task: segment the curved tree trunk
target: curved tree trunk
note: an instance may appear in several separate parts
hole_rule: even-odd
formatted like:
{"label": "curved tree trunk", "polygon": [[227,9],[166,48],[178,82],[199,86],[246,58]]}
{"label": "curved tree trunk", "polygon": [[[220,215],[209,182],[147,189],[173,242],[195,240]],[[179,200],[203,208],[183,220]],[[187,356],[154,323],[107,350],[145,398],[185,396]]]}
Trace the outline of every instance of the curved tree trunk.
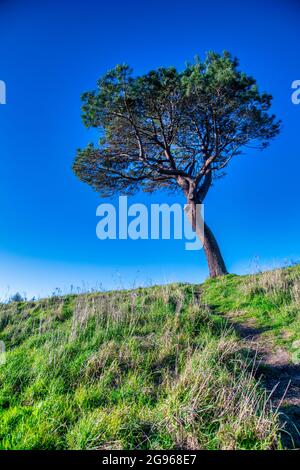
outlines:
{"label": "curved tree trunk", "polygon": [[203,220],[199,211],[197,212],[197,203],[193,200],[188,202],[187,207],[188,208],[187,215],[192,225],[193,229],[196,233],[201,242],[202,242],[208,265],[210,278],[212,278],[228,274],[224,260],[217,242],[211,230],[208,226]]}
{"label": "curved tree trunk", "polygon": [[217,242],[212,232],[204,221],[204,235],[203,248],[207,259],[209,270],[210,277],[212,278],[228,274],[224,260]]}

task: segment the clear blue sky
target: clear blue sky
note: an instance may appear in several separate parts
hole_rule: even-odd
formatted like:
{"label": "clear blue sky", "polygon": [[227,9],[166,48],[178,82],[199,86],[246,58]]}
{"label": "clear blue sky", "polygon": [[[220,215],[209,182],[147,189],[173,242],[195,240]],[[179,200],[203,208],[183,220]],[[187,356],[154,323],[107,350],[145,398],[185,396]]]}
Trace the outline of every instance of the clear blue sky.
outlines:
{"label": "clear blue sky", "polygon": [[[100,75],[117,63],[128,62],[138,75],[161,65],[174,65],[180,68],[197,54],[202,55],[209,50],[229,50],[240,59],[241,68],[256,78],[261,89],[274,95],[274,111],[283,121],[283,131],[267,150],[261,153],[251,151],[233,162],[226,177],[216,183],[206,201],[206,219],[218,238],[230,271],[240,273],[249,271],[257,256],[264,267],[300,258],[299,178],[300,166],[299,154],[300,106],[291,104],[291,82],[300,78],[299,18],[300,6],[297,0],[247,1],[158,0],[137,2],[133,0],[97,1],[88,0],[71,2],[0,0],[1,42],[0,79],[7,83],[7,104],[0,107],[0,150],[1,160],[0,183],[0,297],[18,290],[31,296],[48,294],[58,287],[66,290],[70,285],[91,287],[100,284],[107,288],[178,280],[201,281],[208,274],[203,252],[191,252],[184,250],[184,241],[101,241],[96,238],[96,207],[101,201],[99,196],[73,176],[71,167],[76,148],[85,146],[94,136],[81,125],[80,96],[83,91],[93,88]],[[134,196],[133,201],[165,201],[165,195],[151,196]]]}

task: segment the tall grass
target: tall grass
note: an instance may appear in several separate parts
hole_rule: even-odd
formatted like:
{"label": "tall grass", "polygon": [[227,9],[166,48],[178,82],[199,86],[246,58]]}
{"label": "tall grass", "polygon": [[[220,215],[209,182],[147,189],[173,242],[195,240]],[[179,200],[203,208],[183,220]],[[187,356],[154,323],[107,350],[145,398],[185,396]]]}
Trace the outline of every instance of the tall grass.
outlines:
{"label": "tall grass", "polygon": [[253,365],[245,361],[238,338],[223,322],[215,321],[206,307],[202,305],[198,288],[182,284],[107,293],[72,295],[28,302],[15,302],[0,306],[0,339],[6,343],[7,361],[0,369],[0,449],[245,449],[267,449],[281,447],[278,438],[278,418],[266,405],[266,395],[252,375]]}
{"label": "tall grass", "polygon": [[277,269],[247,276],[227,276],[222,279],[215,281],[209,281],[205,283],[203,301],[208,303],[216,311],[234,313],[241,318],[255,320],[257,326],[259,326],[269,331],[265,334],[272,337],[275,342],[282,345],[292,352],[296,343],[300,338],[300,264],[286,269]]}

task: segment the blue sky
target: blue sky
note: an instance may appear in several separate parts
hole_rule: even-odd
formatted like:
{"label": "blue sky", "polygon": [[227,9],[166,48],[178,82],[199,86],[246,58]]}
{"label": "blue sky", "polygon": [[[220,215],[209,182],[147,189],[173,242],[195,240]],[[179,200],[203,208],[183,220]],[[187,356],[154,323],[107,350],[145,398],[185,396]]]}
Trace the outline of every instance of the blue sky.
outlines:
{"label": "blue sky", "polygon": [[[203,280],[208,274],[203,252],[186,251],[182,240],[101,241],[96,238],[96,206],[103,200],[87,186],[77,180],[70,170],[77,147],[83,147],[95,136],[81,124],[80,97],[82,92],[94,88],[96,80],[108,69],[119,63],[128,62],[138,75],[161,65],[174,65],[180,69],[198,53],[202,57],[207,50],[229,50],[240,59],[241,68],[256,78],[261,89],[274,95],[273,111],[283,120],[283,129],[280,135],[265,152],[251,151],[233,161],[226,177],[216,183],[206,201],[206,220],[216,234],[230,271],[240,273],[254,269],[258,261],[263,267],[300,259],[299,177],[300,165],[299,155],[300,107],[291,103],[291,83],[300,78],[299,20],[300,4],[295,0],[205,2],[200,0],[170,1],[86,1],[67,2],[1,0],[0,5],[1,28],[0,33],[1,54],[0,77],[7,85],[7,105],[0,105],[0,155],[1,161],[0,184],[0,297],[6,296],[18,290],[30,296],[50,294],[56,287],[66,290],[72,285],[83,287],[102,286],[106,288],[182,280],[195,282]],[[172,202],[173,198],[158,193],[154,196],[136,195],[131,202]]]}

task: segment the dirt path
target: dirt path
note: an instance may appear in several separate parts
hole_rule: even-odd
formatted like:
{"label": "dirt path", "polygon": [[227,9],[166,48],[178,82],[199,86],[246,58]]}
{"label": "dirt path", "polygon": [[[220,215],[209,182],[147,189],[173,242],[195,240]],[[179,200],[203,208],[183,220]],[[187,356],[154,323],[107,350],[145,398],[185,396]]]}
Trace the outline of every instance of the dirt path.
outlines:
{"label": "dirt path", "polygon": [[287,448],[295,448],[300,449],[300,365],[293,365],[290,358],[289,354],[284,350],[275,345],[273,339],[263,334],[268,330],[257,328],[254,322],[247,321],[241,324],[235,315],[229,317],[229,321],[242,338],[247,348],[255,355],[257,355],[258,367],[255,375],[260,378],[263,384],[271,395],[271,405],[273,409],[278,409],[280,413],[280,419],[284,430],[282,434],[283,445]]}

